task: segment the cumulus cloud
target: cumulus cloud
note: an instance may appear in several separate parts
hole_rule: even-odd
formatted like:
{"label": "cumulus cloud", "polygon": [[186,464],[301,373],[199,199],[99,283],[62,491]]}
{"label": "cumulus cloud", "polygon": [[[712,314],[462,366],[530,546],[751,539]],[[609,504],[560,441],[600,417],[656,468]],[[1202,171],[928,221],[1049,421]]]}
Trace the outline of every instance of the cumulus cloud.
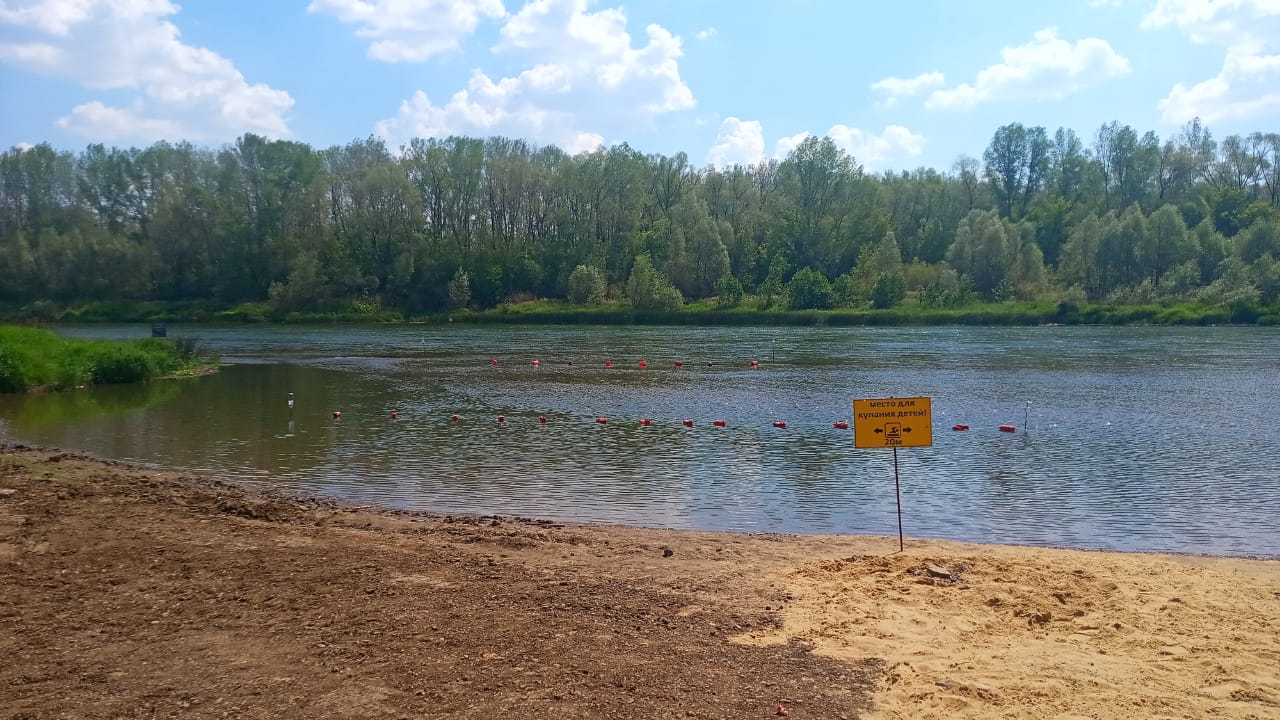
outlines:
{"label": "cumulus cloud", "polygon": [[727,167],[738,164],[751,165],[760,161],[763,157],[765,145],[762,126],[759,121],[744,121],[736,117],[727,117],[721,124],[715,140],[707,155],[707,162],[718,167]]}
{"label": "cumulus cloud", "polygon": [[528,68],[513,76],[494,79],[481,69],[474,70],[466,87],[453,93],[443,104],[437,104],[422,90],[403,102],[397,114],[378,123],[374,131],[394,142],[416,137],[439,137],[454,134],[483,135],[499,134],[528,137],[540,142],[554,143],[571,152],[593,149],[604,141],[600,130],[622,132],[648,123],[658,116],[694,107],[694,95],[680,77],[678,62],[683,53],[680,39],[658,24],[645,27],[646,44],[636,46],[627,27],[627,19],[622,7],[589,12],[587,0],[533,0],[504,22],[495,52],[516,58]]}
{"label": "cumulus cloud", "polygon": [[788,155],[801,143],[812,134],[806,131],[802,131],[793,135],[780,137],[775,143],[775,148],[773,157],[776,159],[783,159]]}
{"label": "cumulus cloud", "polygon": [[945,76],[939,72],[929,72],[910,78],[887,77],[872,84],[871,89],[880,93],[884,99],[877,103],[884,107],[891,107],[903,98],[916,96],[928,91],[941,87],[945,82]]}
{"label": "cumulus cloud", "polygon": [[[837,123],[825,133],[836,145],[853,156],[857,162],[871,169],[902,158],[918,156],[923,152],[925,138],[900,125],[889,125],[879,134]],[[708,163],[721,167],[737,164],[751,165],[764,159],[764,143],[763,129],[759,121],[743,121],[735,117],[725,119],[708,155]],[[786,158],[798,145],[811,136],[810,132],[801,132],[776,139],[773,157],[780,160]]]}
{"label": "cumulus cloud", "polygon": [[714,27],[707,27],[700,30],[696,33],[696,38],[699,40],[707,40],[713,38],[718,34],[718,30]]}
{"label": "cumulus cloud", "polygon": [[1207,122],[1239,120],[1280,114],[1280,3],[1274,0],[1160,0],[1142,19],[1142,28],[1157,29],[1174,26],[1195,43],[1221,45],[1225,50],[1223,65],[1216,76],[1190,84],[1178,82],[1159,103],[1164,123],[1179,124],[1198,117]]}
{"label": "cumulus cloud", "polygon": [[358,25],[357,36],[372,40],[368,50],[369,57],[388,62],[420,62],[438,54],[459,49],[461,41],[474,33],[481,18],[504,18],[507,12],[500,0],[419,0],[415,2],[400,0],[313,0],[307,9],[310,13],[330,15],[343,22]]}
{"label": "cumulus cloud", "polygon": [[0,26],[9,26],[19,40],[0,43],[0,59],[34,72],[70,80],[95,89],[136,92],[124,107],[112,107],[97,99],[77,106],[56,122],[60,128],[93,140],[228,140],[246,132],[286,138],[290,134],[285,117],[294,102],[288,93],[262,84],[249,84],[231,61],[213,51],[181,42],[179,29],[167,19],[180,9],[168,0],[41,0],[20,5],[0,1]]}
{"label": "cumulus cloud", "polygon": [[973,84],[963,83],[953,88],[934,90],[924,104],[931,109],[968,108],[984,102],[1020,98],[1037,98],[1058,99],[1107,79],[1127,75],[1131,69],[1129,60],[1118,53],[1104,40],[1097,38],[1085,38],[1073,43],[1059,38],[1057,28],[1050,27],[1035,33],[1031,42],[1020,46],[1001,49],[1002,61],[980,71]]}
{"label": "cumulus cloud", "polygon": [[859,129],[837,124],[826,133],[837,146],[842,148],[868,169],[876,169],[882,167],[886,162],[907,157],[919,156],[923,150],[925,142],[924,136],[914,133],[901,125],[888,125],[880,134],[870,134]]}

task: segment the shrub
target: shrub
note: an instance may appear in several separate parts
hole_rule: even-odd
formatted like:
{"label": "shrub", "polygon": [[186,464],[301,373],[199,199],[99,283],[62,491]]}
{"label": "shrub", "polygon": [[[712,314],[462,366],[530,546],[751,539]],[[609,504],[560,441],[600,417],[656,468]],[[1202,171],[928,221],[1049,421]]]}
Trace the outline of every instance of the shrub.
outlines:
{"label": "shrub", "polygon": [[568,278],[568,298],[572,303],[580,305],[595,305],[604,301],[606,292],[606,282],[602,272],[598,268],[583,264],[576,267]]}
{"label": "shrub", "polygon": [[830,282],[819,272],[811,268],[804,268],[795,274],[787,287],[790,308],[799,310],[804,309],[829,309],[834,303],[834,294]]}
{"label": "shrub", "polygon": [[900,273],[884,273],[879,276],[873,289],[872,298],[873,307],[880,309],[887,309],[905,300],[907,289],[905,280]]}
{"label": "shrub", "polygon": [[717,307],[724,309],[736,308],[742,303],[744,296],[744,287],[739,279],[731,275],[726,275],[716,283],[717,301]]}

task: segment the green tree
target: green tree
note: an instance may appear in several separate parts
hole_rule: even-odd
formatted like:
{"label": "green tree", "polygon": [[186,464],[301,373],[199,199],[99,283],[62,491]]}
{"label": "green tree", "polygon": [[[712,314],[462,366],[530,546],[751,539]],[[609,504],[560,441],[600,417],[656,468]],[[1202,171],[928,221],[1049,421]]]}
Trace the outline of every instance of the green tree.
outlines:
{"label": "green tree", "polygon": [[646,253],[636,257],[627,284],[627,294],[633,305],[639,310],[673,311],[677,310],[683,305],[683,298],[678,290],[665,278],[661,276],[653,266],[652,261]]}
{"label": "green tree", "polygon": [[811,268],[803,268],[794,275],[787,286],[789,305],[790,309],[828,309],[833,305],[834,297],[830,283],[822,274]]}
{"label": "green tree", "polygon": [[905,279],[898,273],[883,273],[878,278],[872,293],[872,301],[873,307],[881,309],[893,307],[905,299],[907,291]]}
{"label": "green tree", "polygon": [[585,265],[578,265],[570,275],[568,283],[568,297],[571,302],[581,305],[592,305],[601,303],[605,299],[606,285],[603,273],[596,267]]}

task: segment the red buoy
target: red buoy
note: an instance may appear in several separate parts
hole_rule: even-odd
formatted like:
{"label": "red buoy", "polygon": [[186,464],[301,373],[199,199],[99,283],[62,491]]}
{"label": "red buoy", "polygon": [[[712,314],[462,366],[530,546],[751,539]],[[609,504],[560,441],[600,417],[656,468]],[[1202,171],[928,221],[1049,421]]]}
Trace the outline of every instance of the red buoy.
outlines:
{"label": "red buoy", "polygon": [[1001,424],[998,428],[1001,432],[1005,432],[1010,433],[1016,432],[1016,427],[1012,425],[1008,424]]}
{"label": "red buoy", "polygon": [[540,424],[544,424],[548,421],[547,420],[546,416],[541,415],[538,417],[538,421]]}
{"label": "red buoy", "polygon": [[394,420],[398,419],[398,416],[397,412],[393,411],[390,414],[390,420]]}
{"label": "red buoy", "polygon": [[540,361],[536,359],[535,359],[531,362],[532,366],[536,367],[540,366]]}
{"label": "red buoy", "polygon": [[955,424],[952,429],[955,431],[966,431],[970,429],[970,426],[967,424]]}
{"label": "red buoy", "polygon": [[683,421],[683,425],[687,427],[693,427],[694,421],[691,419],[686,419],[684,420]]}
{"label": "red buoy", "polygon": [[496,359],[492,359],[491,361],[491,365],[493,366],[497,366],[499,363],[500,362]]}
{"label": "red buoy", "polygon": [[726,427],[727,425],[726,421],[722,419],[717,419],[713,421],[713,425],[717,427]]}
{"label": "red buoy", "polygon": [[342,411],[340,410],[337,410],[333,411],[333,417],[334,419],[338,419],[342,416]]}
{"label": "red buoy", "polygon": [[505,416],[503,415],[499,415],[497,419],[498,422],[501,423],[505,422]]}
{"label": "red buoy", "polygon": [[451,421],[456,422],[460,420],[460,416],[457,414],[452,414],[451,417]]}
{"label": "red buoy", "polygon": [[642,426],[650,426],[652,421],[649,419],[642,419],[640,420],[639,421],[639,425]]}
{"label": "red buoy", "polygon": [[835,421],[832,428],[845,430],[849,429],[849,423],[846,421]]}
{"label": "red buoy", "polygon": [[597,417],[595,422],[602,425],[607,424],[608,420],[607,418],[603,417]]}
{"label": "red buoy", "polygon": [[604,364],[606,368],[608,368],[612,367],[613,363],[611,360],[606,360]]}
{"label": "red buoy", "polygon": [[679,368],[683,366],[683,362],[678,360],[673,362],[673,366],[677,368]]}
{"label": "red buoy", "polygon": [[573,366],[574,362],[570,360],[567,364],[569,366]]}
{"label": "red buoy", "polygon": [[787,427],[787,423],[784,421],[773,421],[772,426],[776,428],[781,428],[785,429]]}
{"label": "red buoy", "polygon": [[752,360],[749,365],[753,368],[758,368],[759,366],[759,361],[757,360]]}
{"label": "red buoy", "polygon": [[713,366],[713,362],[711,361],[707,361],[706,364],[707,367],[711,367]]}
{"label": "red buoy", "polygon": [[648,364],[646,360],[641,360],[637,365],[641,368],[647,368]]}

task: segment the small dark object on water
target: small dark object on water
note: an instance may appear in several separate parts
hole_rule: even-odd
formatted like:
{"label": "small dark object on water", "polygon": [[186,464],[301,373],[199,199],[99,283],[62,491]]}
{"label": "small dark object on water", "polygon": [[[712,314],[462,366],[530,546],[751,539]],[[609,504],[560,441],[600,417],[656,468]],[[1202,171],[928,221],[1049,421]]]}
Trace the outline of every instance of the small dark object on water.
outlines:
{"label": "small dark object on water", "polygon": [[669,548],[663,548],[663,557],[670,557],[674,555],[674,551]]}

